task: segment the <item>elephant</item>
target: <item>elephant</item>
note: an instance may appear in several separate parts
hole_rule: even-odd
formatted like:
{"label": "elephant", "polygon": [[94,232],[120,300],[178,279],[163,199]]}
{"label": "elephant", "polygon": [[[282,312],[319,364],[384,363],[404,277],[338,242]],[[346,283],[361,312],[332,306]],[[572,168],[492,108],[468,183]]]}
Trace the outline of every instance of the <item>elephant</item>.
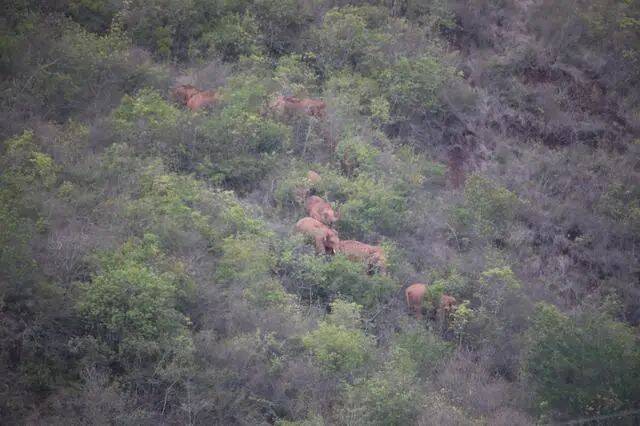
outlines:
{"label": "elephant", "polygon": [[338,247],[338,252],[344,254],[349,260],[366,262],[368,269],[370,273],[377,269],[382,274],[386,274],[386,257],[382,248],[383,247],[370,245],[354,240],[340,240]]}
{"label": "elephant", "polygon": [[315,241],[316,250],[318,253],[331,254],[335,254],[340,242],[337,232],[331,229],[322,223],[315,219],[310,217],[305,217],[297,222],[295,226],[296,231],[313,237]]}
{"label": "elephant", "polygon": [[273,101],[269,104],[269,108],[281,114],[301,113],[305,115],[321,118],[325,116],[326,103],[324,101],[317,99],[305,98],[301,99],[293,96],[284,96],[280,95]]}
{"label": "elephant", "polygon": [[315,185],[317,185],[321,180],[321,176],[317,173],[315,171],[309,170],[307,174],[306,178],[303,183],[294,188],[294,198],[297,203],[303,204],[310,195],[314,195],[316,191]]}
{"label": "elephant", "polygon": [[186,106],[193,111],[217,103],[220,99],[220,94],[212,90],[202,91],[191,85],[182,85],[173,89],[172,95],[177,101]]}
{"label": "elephant", "polygon": [[409,310],[415,313],[417,319],[422,319],[422,306],[427,287],[427,285],[422,283],[414,283],[409,286],[405,291],[406,300]]}
{"label": "elephant", "polygon": [[447,316],[452,313],[456,309],[457,305],[457,301],[455,297],[443,294],[440,300],[439,309],[444,316]]}
{"label": "elephant", "polygon": [[173,89],[172,94],[173,98],[177,101],[186,106],[189,99],[201,91],[195,87],[191,85],[180,85]]}
{"label": "elephant", "polygon": [[307,212],[309,216],[325,224],[326,225],[331,226],[338,220],[339,216],[332,208],[330,204],[320,197],[313,195],[308,198],[305,202],[305,207]]}
{"label": "elephant", "polygon": [[193,111],[206,107],[213,105],[220,101],[220,93],[210,90],[206,91],[202,91],[190,97],[187,102],[186,106]]}
{"label": "elephant", "polygon": [[316,172],[312,170],[309,170],[307,174],[307,179],[311,185],[315,185],[319,183],[322,179],[320,175]]}

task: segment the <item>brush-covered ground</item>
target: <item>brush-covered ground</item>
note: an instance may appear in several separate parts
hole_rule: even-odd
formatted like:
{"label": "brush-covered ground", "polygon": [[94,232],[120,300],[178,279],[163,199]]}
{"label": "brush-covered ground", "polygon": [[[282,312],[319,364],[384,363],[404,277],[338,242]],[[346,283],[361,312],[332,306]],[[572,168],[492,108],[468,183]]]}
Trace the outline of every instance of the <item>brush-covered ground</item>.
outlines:
{"label": "brush-covered ground", "polygon": [[[0,424],[409,425],[523,425],[601,416],[604,423],[633,424],[632,410],[640,409],[640,3],[632,0],[103,0],[9,0],[0,19]],[[322,177],[313,190],[335,206],[339,237],[383,246],[388,258],[387,274],[368,274],[365,266],[342,255],[317,255],[309,241],[291,230],[306,213],[299,196],[311,169]],[[212,108],[191,111],[171,97],[171,89],[184,83],[217,92],[221,100]],[[323,116],[273,113],[268,106],[280,95],[324,100],[327,107]],[[415,281],[428,284],[422,319],[409,314],[402,290]],[[450,316],[441,315],[437,308],[441,294],[455,297],[459,306]]]}

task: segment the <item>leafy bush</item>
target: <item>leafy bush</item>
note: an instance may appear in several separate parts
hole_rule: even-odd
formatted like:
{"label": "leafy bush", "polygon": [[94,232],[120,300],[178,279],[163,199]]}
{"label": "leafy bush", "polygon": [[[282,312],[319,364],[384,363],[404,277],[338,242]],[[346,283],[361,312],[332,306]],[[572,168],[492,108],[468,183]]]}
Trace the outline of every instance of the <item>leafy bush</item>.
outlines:
{"label": "leafy bush", "polygon": [[347,387],[347,406],[341,411],[341,417],[348,419],[348,424],[361,425],[404,425],[414,423],[419,411],[420,395],[415,387],[391,374],[376,376],[355,385]]}
{"label": "leafy bush", "polygon": [[527,343],[524,359],[523,370],[528,380],[534,387],[538,396],[539,407],[542,411],[557,410],[570,416],[606,414],[635,406],[640,397],[640,352],[637,340],[631,328],[600,313],[586,311],[573,316],[565,315],[552,305],[540,304],[536,309],[531,328],[527,334]]}
{"label": "leafy bush", "polygon": [[99,271],[94,275],[92,282],[85,286],[78,302],[78,311],[87,318],[88,330],[104,341],[115,351],[116,359],[133,361],[138,357],[159,359],[163,353],[171,353],[174,346],[180,342],[187,331],[188,319],[179,309],[179,300],[189,292],[189,282],[179,264],[173,263],[164,258],[155,236],[147,234],[142,241],[130,241],[118,250],[100,255],[98,262]]}
{"label": "leafy bush", "polygon": [[402,231],[406,225],[407,199],[406,189],[395,187],[381,179],[377,180],[370,176],[362,174],[349,184],[348,197],[339,207],[341,217],[338,224],[341,232],[355,239],[359,239],[376,233],[390,235],[396,234]]}
{"label": "leafy bush", "polygon": [[358,175],[360,171],[371,172],[375,165],[375,160],[379,153],[377,149],[359,138],[355,137],[341,139],[336,148],[336,155],[340,162],[343,173],[349,176]]}
{"label": "leafy bush", "polygon": [[[364,263],[351,261],[342,255],[337,255],[328,260],[311,255],[303,254],[296,255],[290,254],[285,254],[283,265],[296,281],[296,285],[300,287],[312,287],[315,296],[325,300],[329,300],[336,295],[355,302],[367,308],[371,308],[389,298],[397,285],[388,277],[377,274],[368,276]],[[301,291],[301,297],[308,297],[308,289],[306,294]]]}
{"label": "leafy bush", "polygon": [[219,22],[212,31],[203,34],[202,38],[202,42],[209,46],[209,55],[219,53],[223,59],[229,61],[236,60],[241,56],[247,56],[257,52],[257,34],[256,30],[257,24],[256,20],[250,15],[229,14],[222,17]]}
{"label": "leafy bush", "polygon": [[305,61],[303,56],[298,54],[292,54],[279,58],[277,67],[274,71],[274,80],[278,83],[281,93],[304,97],[317,91],[317,76],[311,66]]}
{"label": "leafy bush", "polygon": [[266,99],[266,88],[259,82],[254,79],[242,81],[237,80],[230,83],[228,89],[228,101],[220,113],[210,117],[198,128],[198,151],[205,158],[200,160],[199,171],[216,182],[225,184],[239,190],[246,190],[259,181],[276,165],[275,154],[286,148],[291,138],[291,132],[287,126],[261,114],[260,109]]}
{"label": "leafy bush", "polygon": [[453,348],[451,344],[441,340],[431,332],[423,329],[413,330],[398,335],[394,343],[392,351],[392,363],[396,369],[410,376],[418,376],[425,377],[435,374],[451,354]]}
{"label": "leafy bush", "polygon": [[473,228],[479,236],[497,239],[503,239],[509,234],[509,228],[515,217],[519,204],[519,199],[514,193],[490,180],[479,175],[475,174],[468,179],[466,183],[464,192],[465,198],[465,207],[470,212]]}
{"label": "leafy bush", "polygon": [[416,59],[411,59],[404,57],[400,58],[395,64],[383,72],[381,76],[382,85],[385,89],[396,120],[405,120],[417,111],[422,114],[439,112],[443,106],[439,97],[440,91],[449,80],[453,77],[454,73],[452,69],[433,56],[424,56]]}
{"label": "leafy bush", "polygon": [[[340,305],[338,311],[329,315],[327,320],[323,321],[318,327],[303,338],[304,345],[313,355],[316,362],[327,372],[336,373],[343,377],[350,377],[357,373],[370,361],[373,342],[370,337],[366,336],[360,329],[353,327],[355,321],[345,320],[345,316],[351,319],[359,317],[357,305],[351,305],[352,312],[345,315],[346,305]],[[340,317],[332,321],[332,316]]]}

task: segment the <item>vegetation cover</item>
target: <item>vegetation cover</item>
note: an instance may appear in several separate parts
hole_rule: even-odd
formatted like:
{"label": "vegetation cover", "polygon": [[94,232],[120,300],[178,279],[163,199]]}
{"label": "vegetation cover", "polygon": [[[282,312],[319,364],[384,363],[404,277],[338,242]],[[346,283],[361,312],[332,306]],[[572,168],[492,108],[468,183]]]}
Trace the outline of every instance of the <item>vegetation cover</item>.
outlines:
{"label": "vegetation cover", "polygon": [[0,15],[0,424],[443,425],[522,425],[571,421],[637,425],[640,397],[640,3],[631,0],[59,0],[9,0]]}

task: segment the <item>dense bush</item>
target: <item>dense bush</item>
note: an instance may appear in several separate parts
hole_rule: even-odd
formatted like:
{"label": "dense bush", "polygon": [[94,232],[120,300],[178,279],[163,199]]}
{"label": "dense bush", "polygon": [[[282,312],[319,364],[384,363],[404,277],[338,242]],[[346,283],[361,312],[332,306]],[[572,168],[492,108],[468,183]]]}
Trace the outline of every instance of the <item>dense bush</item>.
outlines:
{"label": "dense bush", "polygon": [[537,307],[531,327],[527,334],[528,340],[524,364],[524,371],[528,379],[536,388],[540,410],[554,409],[567,410],[571,414],[585,415],[604,414],[625,408],[637,401],[640,390],[638,386],[639,364],[640,355],[636,338],[628,326],[614,321],[605,314],[586,312],[573,316],[564,315],[552,306],[542,304]]}

